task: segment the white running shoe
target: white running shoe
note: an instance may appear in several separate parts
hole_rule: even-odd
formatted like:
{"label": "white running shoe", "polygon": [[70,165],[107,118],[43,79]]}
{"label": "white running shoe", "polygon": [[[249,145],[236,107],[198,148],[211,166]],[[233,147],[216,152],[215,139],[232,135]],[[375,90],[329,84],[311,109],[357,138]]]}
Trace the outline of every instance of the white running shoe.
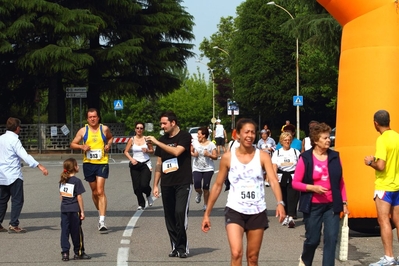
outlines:
{"label": "white running shoe", "polygon": [[98,226],[98,230],[102,233],[106,233],[108,230],[107,226],[106,226],[104,221],[100,221]]}
{"label": "white running shoe", "polygon": [[138,206],[137,210],[143,210],[143,207],[142,206]]}
{"label": "white running shoe", "polygon": [[374,263],[369,264],[369,266],[382,266],[397,265],[395,259],[389,259],[384,255],[385,256],[381,257],[379,261]]}
{"label": "white running shoe", "polygon": [[197,192],[197,197],[196,195],[195,201],[197,204],[201,202],[201,196],[203,195]]}
{"label": "white running shoe", "polygon": [[289,221],[289,216],[286,216],[282,223],[283,227],[284,226],[288,225]]}
{"label": "white running shoe", "polygon": [[153,200],[153,199],[151,195],[147,197],[148,205],[149,206],[153,206],[154,201]]}

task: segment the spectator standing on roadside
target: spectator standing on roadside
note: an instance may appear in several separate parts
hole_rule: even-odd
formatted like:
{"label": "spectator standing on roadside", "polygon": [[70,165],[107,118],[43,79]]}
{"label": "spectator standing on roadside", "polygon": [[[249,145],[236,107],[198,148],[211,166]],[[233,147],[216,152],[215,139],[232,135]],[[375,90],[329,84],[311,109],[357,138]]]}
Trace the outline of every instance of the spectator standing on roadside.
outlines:
{"label": "spectator standing on roadside", "polygon": [[83,220],[85,219],[83,199],[82,194],[86,191],[80,179],[76,177],[76,173],[78,173],[79,169],[76,159],[70,158],[63,162],[63,169],[59,183],[59,189],[61,200],[61,252],[63,261],[69,261],[69,254],[70,248],[69,235],[71,237],[74,248],[74,260],[88,259],[92,258],[85,253],[84,242],[84,237],[81,225]]}
{"label": "spectator standing on roadside", "polygon": [[222,120],[218,119],[216,121],[216,126],[214,132],[214,138],[216,142],[217,150],[217,155],[219,160],[221,157],[220,148],[222,148],[224,154],[226,151],[226,149],[225,144],[227,140],[227,134],[225,129],[224,129],[223,125],[220,124]]}
{"label": "spectator standing on roadside", "polygon": [[[165,221],[171,244],[172,250],[169,254],[169,257],[187,258],[189,251],[187,233],[189,202],[192,189],[193,178],[192,177],[191,154],[191,135],[187,132],[180,130],[177,117],[173,111],[166,111],[161,114],[160,119],[160,125],[165,134],[158,139],[152,136],[146,138],[158,147],[155,150],[155,156],[157,156],[157,160],[154,177],[153,193],[155,197],[162,197],[164,211]],[[161,193],[160,192],[158,186],[160,181]]]}
{"label": "spectator standing on roadside", "polygon": [[378,221],[380,228],[381,239],[383,244],[384,254],[378,262],[370,264],[370,266],[389,265],[397,265],[393,253],[393,235],[391,221],[395,224],[396,228],[399,228],[399,134],[390,128],[390,114],[385,110],[379,110],[374,115],[374,128],[381,134],[376,141],[376,150],[374,156],[370,155],[364,158],[365,165],[374,169],[376,178],[375,183],[374,199],[377,211]]}
{"label": "spectator standing on roadside", "polygon": [[[150,141],[146,141],[146,137],[144,136],[145,124],[142,122],[135,122],[135,136],[131,137],[126,145],[124,152],[125,156],[129,159],[129,168],[134,192],[137,198],[138,202],[138,206],[137,210],[142,210],[146,207],[146,202],[144,198],[143,193],[146,195],[148,206],[153,206],[153,201],[151,193],[150,181],[151,181],[152,166],[149,154],[152,154],[154,151],[152,143]],[[131,156],[129,152],[131,152]]]}
{"label": "spectator standing on roadside", "polygon": [[[6,132],[0,136],[0,232],[17,233],[26,233],[27,230],[19,227],[19,218],[24,202],[23,177],[21,167],[21,159],[27,163],[32,168],[38,168],[46,177],[48,174],[48,170],[42,165],[37,162],[32,156],[27,153],[18,137],[21,130],[21,122],[18,118],[9,117],[6,123]],[[8,230],[2,226],[2,225],[7,209],[8,202],[11,197],[11,209],[10,220]]]}
{"label": "spectator standing on roadside", "polygon": [[89,184],[92,191],[92,198],[95,206],[99,213],[99,217],[98,230],[102,233],[107,233],[108,229],[105,223],[105,219],[107,206],[107,198],[105,192],[105,181],[109,175],[108,154],[113,142],[113,137],[110,129],[106,126],[100,123],[100,115],[96,108],[90,108],[87,112],[87,124],[78,131],[70,146],[73,149],[83,150],[83,172],[86,180]]}

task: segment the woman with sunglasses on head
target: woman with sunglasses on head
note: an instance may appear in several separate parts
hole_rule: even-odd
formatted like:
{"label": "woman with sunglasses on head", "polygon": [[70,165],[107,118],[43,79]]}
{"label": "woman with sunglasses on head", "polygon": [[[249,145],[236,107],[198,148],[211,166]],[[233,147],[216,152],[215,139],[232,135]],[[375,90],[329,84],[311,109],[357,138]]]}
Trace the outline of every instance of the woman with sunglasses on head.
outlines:
{"label": "woman with sunglasses on head", "polygon": [[128,142],[125,149],[124,154],[130,160],[129,164],[131,179],[132,179],[133,189],[138,201],[138,206],[137,210],[144,210],[146,203],[143,194],[145,194],[148,202],[148,206],[153,206],[153,200],[151,194],[152,190],[150,186],[152,166],[149,154],[154,152],[153,146],[151,142],[147,142],[146,137],[143,135],[145,127],[143,122],[136,122],[135,127],[135,136],[131,137]]}

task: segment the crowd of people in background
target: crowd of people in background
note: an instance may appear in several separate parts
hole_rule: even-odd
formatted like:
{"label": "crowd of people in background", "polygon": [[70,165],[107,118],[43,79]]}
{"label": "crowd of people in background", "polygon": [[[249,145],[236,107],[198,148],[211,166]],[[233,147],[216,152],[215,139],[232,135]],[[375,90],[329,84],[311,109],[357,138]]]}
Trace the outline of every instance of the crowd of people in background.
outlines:
{"label": "crowd of people in background", "polygon": [[[257,265],[264,232],[269,226],[269,220],[266,212],[265,187],[270,186],[277,202],[276,216],[281,224],[290,228],[295,228],[299,210],[302,214],[306,232],[299,265],[311,265],[323,231],[324,238],[323,253],[323,266],[333,266],[341,212],[349,213],[342,167],[338,152],[331,150],[329,136],[331,129],[327,124],[314,121],[309,122],[309,135],[301,141],[296,138],[296,129],[288,119],[282,127],[277,144],[267,124],[258,132],[256,122],[247,118],[238,119],[229,143],[226,131],[218,118],[214,128],[199,127],[197,139],[193,139],[189,133],[180,129],[177,115],[170,110],[160,114],[160,124],[164,134],[159,138],[144,135],[145,123],[135,122],[135,135],[129,139],[124,154],[129,160],[129,171],[139,211],[152,206],[155,198],[162,197],[165,222],[171,245],[170,257],[187,258],[189,254],[187,232],[188,211],[192,188],[196,191],[195,201],[198,205],[202,200],[204,213],[201,228],[206,233],[211,229],[210,215],[224,184],[229,192],[225,209],[225,225],[231,253],[231,265],[241,265],[244,253],[243,235],[247,235],[247,265]],[[92,197],[99,214],[98,230],[102,233],[107,232],[108,228],[105,223],[107,200],[104,189],[105,181],[109,177],[108,154],[113,138],[110,128],[100,123],[100,115],[96,109],[89,109],[87,113],[87,124],[79,130],[71,144],[71,148],[83,150],[83,174],[92,191]],[[85,191],[83,184],[75,175],[80,171],[76,159],[65,160],[59,184],[61,199],[61,236],[62,260],[69,260],[70,236],[74,246],[74,259],[91,259],[85,252],[81,224],[85,217],[82,196]],[[23,201],[22,175],[19,168],[10,173],[8,165],[0,167],[0,230],[12,233],[25,233],[25,229],[19,227],[19,217]],[[11,117],[7,123],[7,131],[0,139],[0,146],[4,150],[0,155],[1,160],[9,162],[11,168],[22,158],[32,167],[37,167],[47,176],[48,170],[26,153],[18,139],[20,120]],[[379,157],[365,156],[365,164],[379,171],[385,167],[383,147],[385,142],[380,140],[377,149]],[[375,114],[375,127],[381,134],[389,130],[389,114],[382,112]],[[380,213],[389,213],[389,206],[397,206],[396,201],[387,205],[383,193],[376,193],[376,206]],[[7,230],[2,225],[9,198],[12,198],[11,220]],[[386,254],[380,261],[392,261],[392,247],[384,246]],[[211,182],[215,171],[215,160],[221,160],[216,180]],[[17,146],[17,153],[4,152],[10,144]],[[154,171],[150,159],[151,153],[157,157]],[[379,188],[384,193],[387,189],[383,180]],[[381,216],[380,224],[389,222],[389,218]],[[382,230],[382,238],[390,239],[389,234]],[[398,138],[397,134],[392,133],[389,138]],[[152,189],[150,183],[154,172],[154,180]]]}

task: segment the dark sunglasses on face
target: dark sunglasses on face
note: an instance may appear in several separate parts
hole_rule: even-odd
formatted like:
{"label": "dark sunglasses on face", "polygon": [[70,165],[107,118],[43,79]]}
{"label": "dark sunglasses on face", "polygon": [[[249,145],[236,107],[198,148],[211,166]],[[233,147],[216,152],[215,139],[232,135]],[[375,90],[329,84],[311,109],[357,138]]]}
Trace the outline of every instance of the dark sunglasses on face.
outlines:
{"label": "dark sunglasses on face", "polygon": [[145,129],[142,127],[136,127],[136,129],[141,130]]}

